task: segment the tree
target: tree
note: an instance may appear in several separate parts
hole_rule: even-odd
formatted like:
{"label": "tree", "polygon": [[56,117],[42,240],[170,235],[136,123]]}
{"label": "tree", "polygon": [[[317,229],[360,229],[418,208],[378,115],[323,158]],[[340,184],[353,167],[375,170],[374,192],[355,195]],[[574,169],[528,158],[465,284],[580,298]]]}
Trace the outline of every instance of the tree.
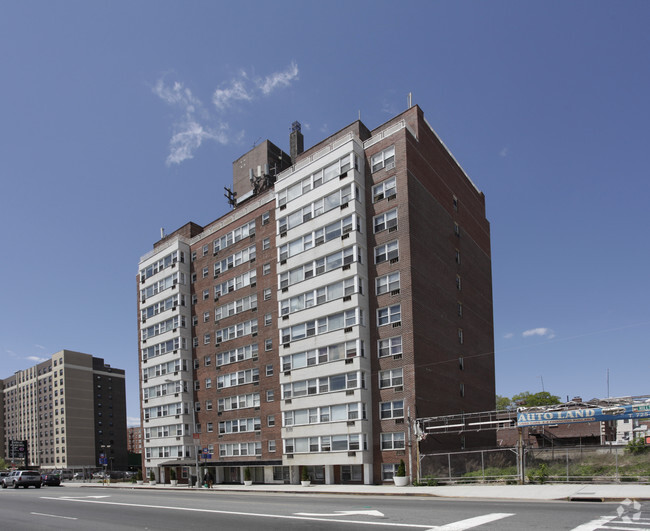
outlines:
{"label": "tree", "polygon": [[559,404],[560,400],[559,396],[553,395],[545,391],[532,394],[527,391],[512,396],[512,402],[519,407],[531,407],[549,405]]}
{"label": "tree", "polygon": [[512,400],[510,398],[498,395],[496,395],[496,410],[508,410],[512,408],[513,406]]}

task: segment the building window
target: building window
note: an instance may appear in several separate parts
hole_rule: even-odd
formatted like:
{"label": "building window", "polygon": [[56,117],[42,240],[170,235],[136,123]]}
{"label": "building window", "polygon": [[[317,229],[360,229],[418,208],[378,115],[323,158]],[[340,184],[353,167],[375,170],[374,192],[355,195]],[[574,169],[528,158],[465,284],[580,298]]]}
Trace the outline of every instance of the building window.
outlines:
{"label": "building window", "polygon": [[205,407],[206,410],[209,411],[213,409],[212,400],[206,400]]}
{"label": "building window", "polygon": [[210,317],[210,312],[204,312],[203,317],[203,322],[208,322]]}
{"label": "building window", "polygon": [[401,305],[397,304],[389,307],[383,308],[379,308],[377,311],[377,326],[383,326],[388,324],[401,322]]}
{"label": "building window", "polygon": [[266,391],[266,401],[269,402],[273,402],[274,400],[274,390],[271,389]]}
{"label": "building window", "polygon": [[205,289],[202,294],[203,300],[207,300],[209,297],[209,289]]}
{"label": "building window", "polygon": [[465,397],[465,388],[464,383],[460,383],[460,387],[459,392],[460,390],[460,395],[461,397]]}
{"label": "building window", "polygon": [[270,263],[265,263],[263,266],[263,275],[267,275],[270,274],[271,270],[271,266]]}
{"label": "building window", "polygon": [[387,229],[390,230],[397,229],[398,224],[398,220],[397,216],[398,212],[397,209],[394,209],[378,215],[373,218],[373,227],[374,233],[378,233]]}
{"label": "building window", "polygon": [[394,292],[400,289],[400,273],[401,272],[397,271],[381,277],[376,278],[376,294],[379,295],[389,292]]}
{"label": "building window", "polygon": [[462,344],[464,343],[464,339],[463,330],[464,329],[460,328],[458,330],[458,339],[460,344]]}
{"label": "building window", "polygon": [[208,267],[204,267],[202,271],[202,278],[206,278],[207,277],[209,273],[209,269]]}
{"label": "building window", "polygon": [[398,259],[399,255],[399,247],[397,241],[393,241],[383,245],[377,246],[374,251],[375,261],[375,265],[386,261],[392,261]]}
{"label": "building window", "polygon": [[210,344],[211,336],[211,334],[209,333],[205,334],[204,335],[204,344]]}
{"label": "building window", "polygon": [[458,211],[458,198],[454,195],[452,199],[453,203],[453,207],[454,211]]}
{"label": "building window", "polygon": [[272,291],[270,288],[264,290],[263,295],[265,301],[271,299]]}
{"label": "building window", "polygon": [[193,336],[192,343],[193,347],[198,347],[199,342],[199,338],[195,336],[194,338]]}
{"label": "building window", "polygon": [[459,357],[459,368],[461,371],[464,370],[464,359],[463,357]]}
{"label": "building window", "polygon": [[391,198],[396,196],[396,177],[391,177],[376,185],[372,189],[373,199],[373,203],[381,200],[385,198]]}
{"label": "building window", "polygon": [[270,219],[270,213],[268,212],[264,213],[263,212],[261,219],[262,225],[265,225],[269,223]]}
{"label": "building window", "polygon": [[202,248],[203,257],[207,255],[209,250],[209,246],[208,245],[204,245]]}
{"label": "building window", "polygon": [[267,425],[268,427],[272,427],[275,426],[275,416],[273,415],[268,415],[267,418]]}
{"label": "building window", "polygon": [[458,223],[454,222],[454,232],[456,236],[460,236],[460,229]]}
{"label": "building window", "polygon": [[206,429],[208,433],[212,433],[213,431],[213,424],[212,422],[208,422],[206,425]]}
{"label": "building window", "polygon": [[191,304],[194,305],[198,302],[198,298],[196,294],[194,294],[192,295]]}
{"label": "building window", "polygon": [[205,356],[204,359],[204,365],[206,366],[210,366],[211,364],[211,356]]}
{"label": "building window", "polygon": [[396,400],[398,401],[386,402],[380,403],[380,419],[403,418],[404,416],[404,405],[403,400]]}
{"label": "building window", "polygon": [[266,326],[270,326],[272,323],[272,314],[268,313],[264,315],[264,325]]}
{"label": "building window", "polygon": [[400,369],[396,369],[381,371],[379,373],[379,388],[388,388],[393,387],[402,386],[403,382],[403,368],[398,368]]}
{"label": "building window", "polygon": [[273,374],[273,365],[271,364],[267,365],[266,366],[266,376],[272,376]]}
{"label": "building window", "polygon": [[196,260],[197,256],[197,252],[195,251],[194,250],[191,254],[191,261],[194,262]]}
{"label": "building window", "polygon": [[268,250],[270,247],[270,238],[264,238],[262,242],[262,249],[264,250]]}
{"label": "building window", "polygon": [[192,325],[195,326],[198,324],[198,316],[194,315],[193,317],[192,315]]}
{"label": "building window", "polygon": [[389,338],[385,339],[378,340],[378,356],[383,357],[393,355],[402,355],[402,336],[397,336]]}
{"label": "building window", "polygon": [[393,433],[381,433],[381,450],[397,450],[405,448],[405,434],[402,432],[397,432]]}
{"label": "building window", "polygon": [[371,157],[371,164],[372,172],[375,172],[383,168],[390,169],[395,167],[395,146],[391,146],[376,154]]}
{"label": "building window", "polygon": [[458,302],[457,305],[457,313],[459,317],[462,317],[463,313],[463,304],[460,302]]}
{"label": "building window", "polygon": [[[268,443],[268,451],[271,452],[275,452],[276,450],[276,441],[274,440],[269,440]],[[281,467],[274,467],[274,469],[277,468],[283,468]]]}
{"label": "building window", "polygon": [[205,388],[208,389],[212,387],[212,382],[211,378],[206,378],[205,381]]}
{"label": "building window", "polygon": [[462,287],[461,278],[459,275],[456,275],[456,287],[458,291],[461,291]]}
{"label": "building window", "polygon": [[266,339],[265,342],[265,351],[271,351],[272,349],[272,339]]}

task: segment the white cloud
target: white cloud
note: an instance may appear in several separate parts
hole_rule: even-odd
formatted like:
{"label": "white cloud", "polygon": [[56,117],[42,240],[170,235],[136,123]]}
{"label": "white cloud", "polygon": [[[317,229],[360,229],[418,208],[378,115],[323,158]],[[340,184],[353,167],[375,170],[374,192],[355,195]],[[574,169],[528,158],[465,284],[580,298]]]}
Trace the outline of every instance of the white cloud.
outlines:
{"label": "white cloud", "polygon": [[514,337],[514,334],[512,333],[508,333],[503,336],[504,339],[510,339]]}
{"label": "white cloud", "polygon": [[138,427],[141,425],[141,421],[139,417],[127,417],[127,426],[130,427]]}
{"label": "white cloud", "polygon": [[508,149],[509,148],[505,147],[499,152],[499,156],[503,158],[505,158],[508,154]]}
{"label": "white cloud", "polygon": [[38,344],[35,344],[34,347],[39,349],[42,350],[46,350],[46,347],[43,346]]}
{"label": "white cloud", "polygon": [[36,363],[40,363],[45,361],[48,359],[36,356],[27,356],[25,359],[28,361]]}
{"label": "white cloud", "polygon": [[530,329],[523,332],[521,336],[526,337],[536,336],[547,337],[548,339],[552,339],[556,336],[552,329],[547,328],[539,327],[541,328]]}
{"label": "white cloud", "polygon": [[[185,160],[193,158],[196,151],[205,141],[212,141],[224,145],[232,141],[241,142],[245,133],[242,131],[233,136],[229,135],[229,124],[211,115],[200,100],[179,80],[167,85],[162,77],[151,90],[166,104],[179,108],[181,113],[174,122],[169,154],[166,160],[166,165],[179,164]],[[215,90],[212,95],[212,102],[218,112],[223,113],[236,102],[254,100],[260,95],[268,95],[277,88],[289,86],[294,80],[298,79],[298,65],[293,61],[286,70],[273,73],[263,79],[253,81],[245,71],[241,71],[238,76]]]}
{"label": "white cloud", "polygon": [[257,85],[264,95],[268,95],[269,94],[278,87],[285,87],[290,85],[294,80],[298,79],[299,70],[298,69],[298,65],[293,61],[286,70],[282,72],[275,72],[268,76],[262,81],[258,81]]}
{"label": "white cloud", "polygon": [[221,89],[216,89],[212,98],[213,103],[220,111],[226,108],[234,101],[251,101],[254,97],[245,86],[245,79],[232,80],[229,88]]}
{"label": "white cloud", "polygon": [[228,128],[226,124],[222,124],[216,129],[211,129],[205,128],[200,124],[192,119],[188,119],[187,121],[177,124],[175,132],[170,141],[170,152],[166,161],[167,165],[178,164],[185,160],[193,158],[194,151],[200,147],[204,140],[212,140],[224,145],[228,143],[229,139],[225,132]]}

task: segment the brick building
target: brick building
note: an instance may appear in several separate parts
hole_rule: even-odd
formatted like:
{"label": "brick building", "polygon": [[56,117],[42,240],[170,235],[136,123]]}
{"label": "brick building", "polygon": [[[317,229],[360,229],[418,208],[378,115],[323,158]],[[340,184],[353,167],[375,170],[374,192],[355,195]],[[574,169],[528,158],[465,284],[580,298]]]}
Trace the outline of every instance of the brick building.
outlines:
{"label": "brick building", "polygon": [[[98,467],[100,454],[106,453],[107,464],[116,469],[127,467],[125,371],[106,364],[103,359],[87,354],[65,350],[56,353],[49,359],[0,381],[0,408],[4,433],[1,457],[20,465],[39,467],[44,470],[89,467]],[[28,456],[26,464],[23,459],[11,460],[9,440],[27,441]]]}
{"label": "brick building", "polygon": [[[165,482],[169,466],[177,468],[181,479],[189,477],[197,460],[220,482],[241,482],[243,467],[250,467],[254,482],[297,482],[304,467],[314,481],[377,483],[390,480],[401,458],[416,466],[415,436],[410,418],[494,409],[494,373],[490,236],[483,195],[470,180],[415,106],[371,131],[358,120],[305,151],[299,124],[294,124],[288,155],[267,140],[233,163],[232,210],[206,226],[189,223],[154,244],[153,250],[141,258],[137,277],[144,451],[143,465]],[[428,451],[494,445],[494,434],[429,437],[423,443]]]}
{"label": "brick building", "polygon": [[144,447],[143,444],[143,439],[142,428],[139,426],[135,427],[127,427],[127,452],[135,454],[143,454]]}

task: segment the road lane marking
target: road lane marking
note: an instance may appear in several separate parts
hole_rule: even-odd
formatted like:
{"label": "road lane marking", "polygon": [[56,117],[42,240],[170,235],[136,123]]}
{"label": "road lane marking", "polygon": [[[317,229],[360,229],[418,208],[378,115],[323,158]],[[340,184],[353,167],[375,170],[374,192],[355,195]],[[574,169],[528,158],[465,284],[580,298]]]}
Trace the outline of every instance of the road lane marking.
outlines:
{"label": "road lane marking", "polygon": [[492,513],[484,515],[454,522],[441,526],[431,528],[432,530],[443,531],[462,531],[488,523],[496,521],[507,517],[514,516],[514,513]]}
{"label": "road lane marking", "polygon": [[57,515],[42,513],[32,512],[29,514],[40,516],[44,516],[50,518],[58,518],[71,520],[75,520],[79,519],[75,517],[70,517]]}
{"label": "road lane marking", "polygon": [[336,523],[347,523],[361,525],[423,529],[430,531],[437,530],[452,531],[459,531],[512,515],[511,513],[494,513],[486,516],[490,518],[489,520],[484,520],[478,523],[479,517],[461,521],[460,523],[474,521],[473,525],[466,525],[463,527],[452,527],[453,523],[440,527],[428,525],[384,522],[376,522],[357,520],[331,519],[320,517],[313,517],[290,515],[280,515],[234,511],[228,511],[212,509],[205,509],[181,507],[177,506],[164,506],[145,504],[136,504],[120,502],[101,501],[97,500],[61,497],[41,497],[45,499],[60,501],[119,506],[138,508],[161,509],[179,512],[180,511],[254,517],[280,519],[310,521],[318,521]]}
{"label": "road lane marking", "polygon": [[572,529],[571,531],[594,531],[600,528],[611,521],[617,518],[617,516],[602,516],[597,519],[580,525]]}
{"label": "road lane marking", "polygon": [[374,510],[363,510],[359,511],[336,511],[333,513],[325,513],[321,514],[317,513],[294,513],[294,515],[302,516],[325,517],[350,516],[348,515],[364,515],[369,516],[384,517],[384,514],[378,511]]}

